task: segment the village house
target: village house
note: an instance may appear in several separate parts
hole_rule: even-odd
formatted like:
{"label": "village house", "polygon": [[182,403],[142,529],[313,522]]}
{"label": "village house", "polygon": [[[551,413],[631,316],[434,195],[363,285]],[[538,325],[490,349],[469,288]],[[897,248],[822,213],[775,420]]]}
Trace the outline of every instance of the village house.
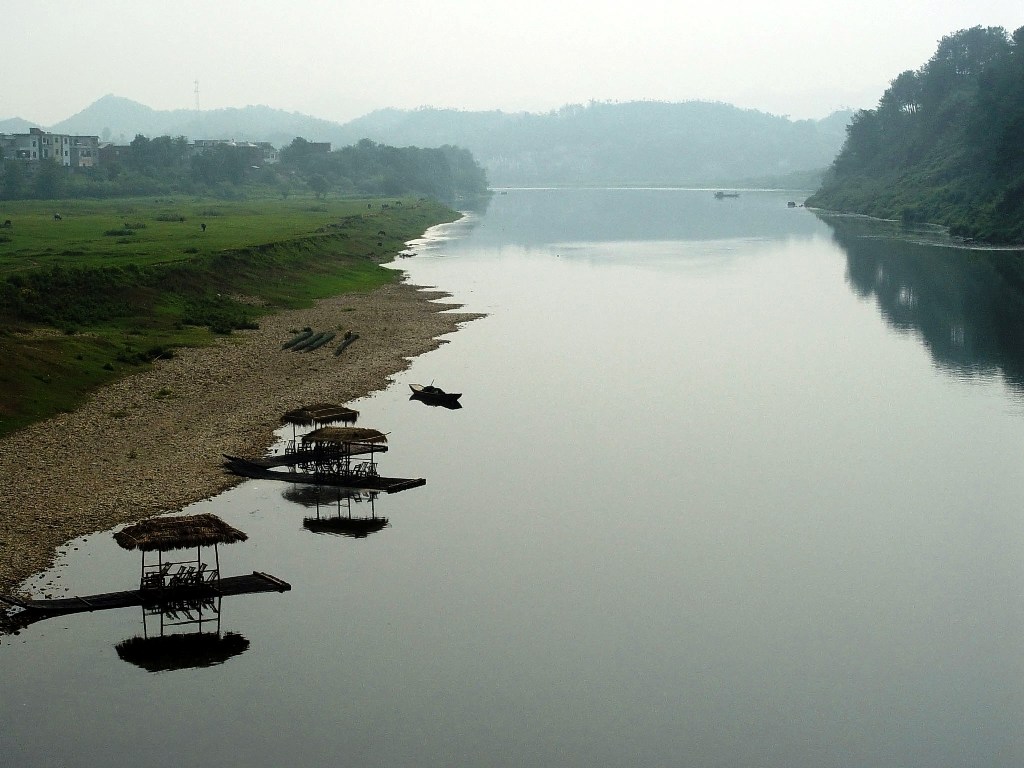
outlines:
{"label": "village house", "polygon": [[279,152],[268,142],[257,142],[237,141],[233,139],[196,139],[188,148],[190,157],[199,154],[218,146],[224,146],[231,147],[239,151],[246,152],[251,163],[273,164],[279,162]]}
{"label": "village house", "polygon": [[28,133],[18,134],[0,134],[0,147],[3,151],[3,157],[9,159],[19,159],[31,164],[46,160],[50,160],[71,168],[80,168],[93,167],[99,164],[99,138],[95,136],[72,135],[51,133],[37,128],[30,128]]}
{"label": "village house", "polygon": [[[129,145],[100,144],[99,137],[51,133],[38,128],[30,128],[28,133],[0,134],[0,148],[3,158],[21,160],[30,166],[36,166],[40,161],[51,160],[69,168],[86,168],[127,161],[131,151]],[[271,164],[279,162],[279,152],[268,142],[243,142],[230,139],[197,139],[188,146],[189,157],[200,154],[218,146],[227,146],[247,153],[250,164]],[[315,146],[319,151],[330,151],[330,143]]]}

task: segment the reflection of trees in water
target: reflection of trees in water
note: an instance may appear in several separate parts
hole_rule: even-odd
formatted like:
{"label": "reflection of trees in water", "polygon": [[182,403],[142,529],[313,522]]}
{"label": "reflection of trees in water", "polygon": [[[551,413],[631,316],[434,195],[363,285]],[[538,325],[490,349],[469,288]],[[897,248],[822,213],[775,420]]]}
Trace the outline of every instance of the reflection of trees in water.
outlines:
{"label": "reflection of trees in water", "polygon": [[453,202],[453,207],[461,211],[468,211],[480,215],[485,214],[491,202],[492,194],[487,194],[461,198]]}
{"label": "reflection of trees in water", "polygon": [[854,292],[865,298],[875,296],[883,319],[897,329],[917,332],[939,366],[968,375],[1001,373],[1012,387],[1024,390],[1024,282],[1016,268],[1020,253],[1003,251],[974,251],[877,236],[880,230],[875,223],[829,219],[835,239],[847,255],[847,277]]}
{"label": "reflection of trees in water", "polygon": [[788,208],[785,193],[745,192],[738,199],[716,200],[711,191],[631,189],[553,189],[549,190],[512,190],[492,201],[483,227],[475,233],[475,243],[537,247],[556,243],[697,240],[751,238],[772,240],[812,236],[821,233],[821,225],[816,217]]}

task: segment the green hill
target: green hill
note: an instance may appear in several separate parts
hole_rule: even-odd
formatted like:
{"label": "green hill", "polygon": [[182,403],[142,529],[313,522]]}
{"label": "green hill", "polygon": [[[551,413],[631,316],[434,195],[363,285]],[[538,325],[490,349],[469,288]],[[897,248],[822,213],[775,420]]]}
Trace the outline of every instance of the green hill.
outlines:
{"label": "green hill", "polygon": [[905,71],[893,80],[875,109],[857,111],[847,131],[847,137],[820,190],[806,202],[811,206],[913,222],[927,222],[948,226],[951,234],[994,243],[1024,243],[1024,26],[1009,36],[1004,28],[978,26],[942,38],[933,57],[917,71]]}
{"label": "green hill", "polygon": [[809,178],[813,187],[841,148],[852,112],[843,110],[820,120],[797,120],[721,103],[694,101],[678,103],[647,101],[567,105],[546,113],[479,111],[427,108],[411,110],[381,109],[344,124],[262,106],[209,110],[158,110],[109,94],[73,116],[50,127],[52,131],[100,136],[102,140],[125,144],[138,134],[149,137],[159,136],[267,141],[283,148],[298,135],[311,142],[331,142],[335,150],[365,140],[397,147],[439,147],[450,145],[467,148],[485,170],[490,183],[499,186],[532,185],[609,185],[806,186]]}
{"label": "green hill", "polygon": [[619,103],[592,102],[586,105],[568,105],[548,113],[473,112],[445,109],[379,110],[339,127],[332,136],[342,143],[353,143],[363,138],[398,146],[434,146],[450,144],[468,148],[483,166],[493,185],[731,185],[768,182],[797,174],[825,170],[840,148],[851,112],[838,112],[822,120],[795,120],[726,104],[694,101],[679,103],[643,101]]}

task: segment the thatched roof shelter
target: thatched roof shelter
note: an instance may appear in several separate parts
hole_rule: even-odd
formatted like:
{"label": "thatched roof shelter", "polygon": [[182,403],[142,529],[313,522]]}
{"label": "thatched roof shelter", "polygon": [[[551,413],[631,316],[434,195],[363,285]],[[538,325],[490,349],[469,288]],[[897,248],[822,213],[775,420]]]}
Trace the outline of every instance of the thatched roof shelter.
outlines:
{"label": "thatched roof shelter", "polygon": [[160,551],[234,543],[247,540],[247,534],[231,526],[215,515],[207,513],[188,516],[152,518],[127,527],[114,535],[114,540],[126,550]]}
{"label": "thatched roof shelter", "polygon": [[314,443],[346,444],[355,443],[386,444],[387,439],[385,434],[375,429],[358,427],[322,427],[303,436],[302,441],[304,445]]}
{"label": "thatched roof shelter", "polygon": [[282,423],[303,426],[320,426],[338,422],[353,423],[357,420],[359,412],[346,406],[323,403],[292,409],[282,415],[280,419]]}

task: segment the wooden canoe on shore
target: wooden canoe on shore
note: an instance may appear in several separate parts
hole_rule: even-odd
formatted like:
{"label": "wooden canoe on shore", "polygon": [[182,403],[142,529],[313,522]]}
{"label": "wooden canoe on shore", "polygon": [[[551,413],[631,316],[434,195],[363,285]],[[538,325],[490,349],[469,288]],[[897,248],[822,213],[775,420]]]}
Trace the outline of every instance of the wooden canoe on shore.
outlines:
{"label": "wooden canoe on shore", "polygon": [[316,472],[308,472],[274,469],[259,462],[224,454],[224,467],[234,474],[255,479],[268,479],[300,484],[305,484],[385,492],[390,494],[425,485],[427,481],[423,478],[399,478],[368,474],[355,474]]}

